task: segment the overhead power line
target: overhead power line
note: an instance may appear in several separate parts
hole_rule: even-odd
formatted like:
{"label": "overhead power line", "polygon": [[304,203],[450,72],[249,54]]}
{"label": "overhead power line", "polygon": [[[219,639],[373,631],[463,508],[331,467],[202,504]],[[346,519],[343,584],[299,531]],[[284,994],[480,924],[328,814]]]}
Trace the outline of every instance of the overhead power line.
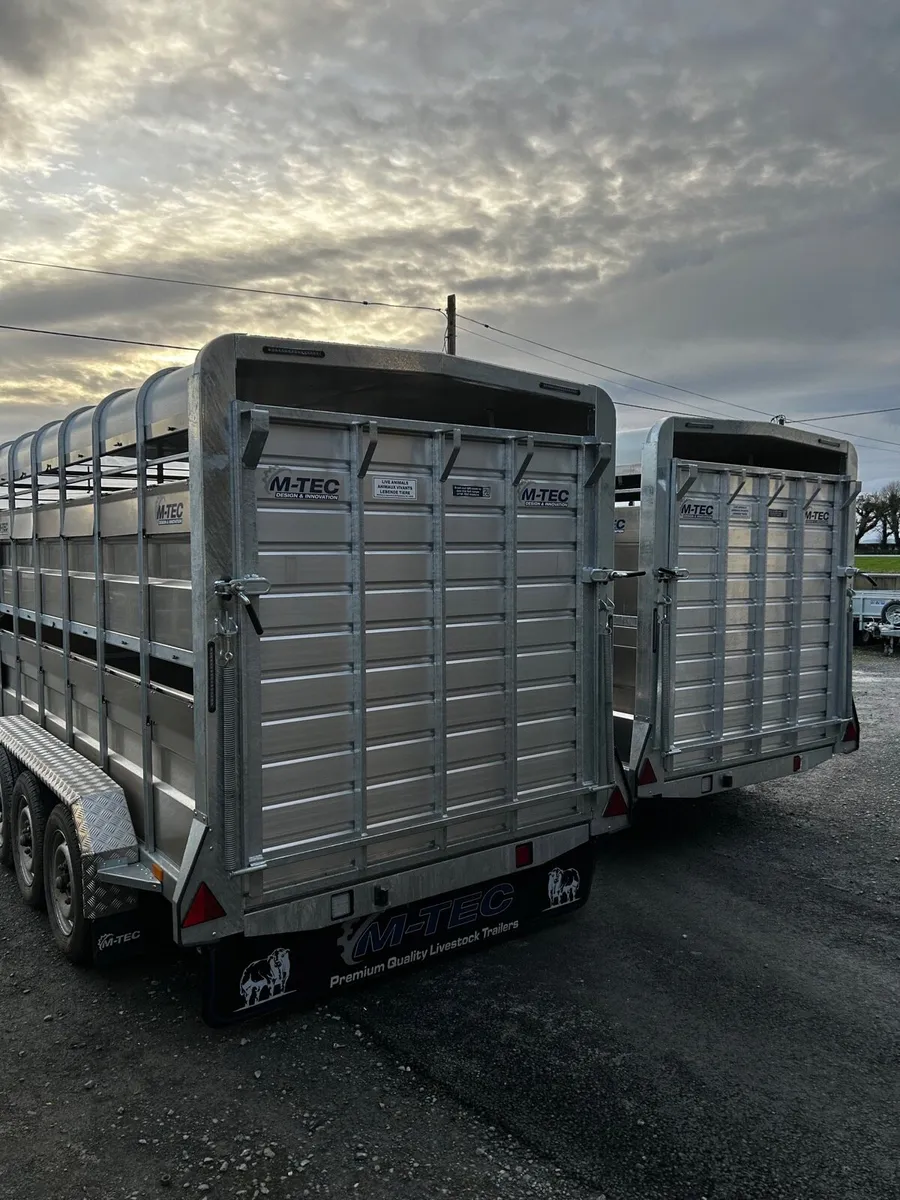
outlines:
{"label": "overhead power line", "polygon": [[864,416],[886,413],[896,412],[900,411],[900,406],[889,407],[870,410],[864,410],[839,414],[828,414],[818,417],[806,418],[802,418],[804,423],[816,423],[827,420],[848,419]]}
{"label": "overhead power line", "polygon": [[[3,330],[58,337],[148,348],[184,351],[194,353],[199,352],[199,347],[153,342],[102,335],[95,335],[71,331],[53,330],[2,323],[0,327]],[[675,415],[687,415],[716,416],[712,412],[690,409],[686,413],[670,408],[642,405],[622,401],[618,402],[620,406],[649,411],[665,412]],[[854,433],[852,440],[870,442],[886,453],[900,453],[900,442],[887,440]],[[627,388],[657,398],[684,404],[684,402],[620,382],[589,372],[583,373],[620,387]],[[473,335],[508,349],[516,349],[508,344],[470,330]],[[566,365],[530,351],[521,351],[530,356],[560,366]],[[550,346],[552,352],[588,362],[593,361]],[[818,427],[835,433],[841,437],[846,437],[845,431],[835,430],[822,425]],[[807,423],[802,419],[795,419],[794,424],[801,425]],[[701,397],[701,393],[688,393]],[[897,447],[893,450],[885,449],[888,447]],[[632,374],[631,377],[644,378]],[[433,311],[442,312],[439,308]],[[518,335],[507,335],[516,338]],[[613,370],[617,368],[606,368]],[[520,339],[526,341],[530,339]],[[688,389],[678,389],[684,391]]]}
{"label": "overhead power line", "polygon": [[[555,366],[566,366],[566,364],[529,350],[520,350],[516,347],[511,346],[507,343],[472,330],[466,330],[468,334],[507,349],[511,349]],[[616,405],[649,411],[664,412],[676,415],[697,415],[704,416],[709,415],[694,408],[688,408],[686,413],[667,407],[641,405],[623,401],[616,401]],[[652,397],[671,401],[673,398],[668,397],[588,371],[583,371],[584,374],[617,387],[622,387]],[[685,405],[684,401],[675,400],[674,402]],[[557,353],[566,354],[565,350]]]}
{"label": "overhead power line", "polygon": [[0,324],[0,329],[44,335],[136,346],[198,352],[200,348],[180,345],[166,344],[107,336],[95,335],[68,331],[50,330],[6,324]]}
{"label": "overhead power line", "polygon": [[[823,426],[821,425],[817,428],[834,433],[839,437],[845,440],[849,440],[853,442],[862,441],[870,442],[879,447],[889,446],[900,447],[900,442],[896,441],[892,441],[860,434],[854,432],[852,436],[848,436],[846,431],[836,430],[829,426]],[[801,425],[806,423],[798,418],[793,424]]]}
{"label": "overhead power line", "polygon": [[[618,371],[619,369],[598,362],[557,347],[553,347],[515,334],[509,333],[457,313],[459,318],[492,330],[531,345],[536,345],[562,356],[601,366],[608,370]],[[627,388],[657,398],[677,403],[686,404],[674,397],[669,397],[624,383],[618,380],[611,380],[607,377],[586,371],[583,373],[619,387]],[[674,415],[699,415],[707,417],[717,417],[715,413],[708,410],[699,411],[695,408],[689,409],[687,414],[674,409],[632,404],[616,401],[621,406],[670,413]],[[757,415],[773,416],[764,411],[722,400],[683,388],[676,388],[680,391],[714,403],[719,403],[746,410]],[[853,440],[871,442],[879,448],[896,447],[897,451],[885,449],[885,453],[896,453],[900,448],[900,443],[853,433]],[[467,330],[470,334],[508,349],[518,349],[507,342],[503,342],[472,330]],[[530,350],[519,350],[524,354],[560,366],[566,365],[556,360],[547,358]],[[821,425],[820,429],[837,434],[840,438],[847,438],[846,432]],[[629,372],[618,372],[631,377],[649,381],[649,377],[645,377]],[[788,424],[799,425],[807,423],[801,418],[795,418]],[[659,383],[662,387],[676,386]]]}
{"label": "overhead power line", "polygon": [[[610,371],[659,387],[670,389],[702,400],[769,417],[776,415],[760,409],[715,397],[638,374],[565,350],[490,325],[477,319],[458,313],[458,318],[492,331],[525,343]],[[649,393],[655,396],[659,393]]]}
{"label": "overhead power line", "polygon": [[197,287],[234,292],[350,305],[442,313],[438,306],[415,304],[407,304],[378,300],[358,299],[316,294],[225,284],[213,282],[152,275],[133,272],[125,272],[108,269],[82,267],[65,264],[0,256],[0,263],[12,264],[127,279],[156,282],[189,287]]}

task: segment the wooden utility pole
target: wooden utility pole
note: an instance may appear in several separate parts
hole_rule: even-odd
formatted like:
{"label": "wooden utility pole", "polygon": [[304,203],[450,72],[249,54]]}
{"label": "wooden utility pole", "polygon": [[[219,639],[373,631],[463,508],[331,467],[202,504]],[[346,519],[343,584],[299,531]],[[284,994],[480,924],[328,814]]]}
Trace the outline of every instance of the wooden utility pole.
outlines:
{"label": "wooden utility pole", "polygon": [[456,297],[455,293],[447,296],[447,353],[451,355],[456,355],[457,351],[457,328]]}

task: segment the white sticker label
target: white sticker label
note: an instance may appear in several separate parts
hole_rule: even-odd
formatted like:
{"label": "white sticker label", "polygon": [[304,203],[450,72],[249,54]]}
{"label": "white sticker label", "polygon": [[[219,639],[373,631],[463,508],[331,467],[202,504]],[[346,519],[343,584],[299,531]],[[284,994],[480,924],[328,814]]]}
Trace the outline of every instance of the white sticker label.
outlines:
{"label": "white sticker label", "polygon": [[417,500],[417,480],[412,478],[389,476],[372,476],[372,494],[374,499],[394,499]]}
{"label": "white sticker label", "polygon": [[731,505],[731,513],[733,517],[743,519],[749,518],[751,514],[750,506],[746,504],[738,504],[736,503]]}
{"label": "white sticker label", "polygon": [[475,499],[483,499],[488,500],[492,498],[492,485],[487,485],[457,484],[452,484],[452,498]]}

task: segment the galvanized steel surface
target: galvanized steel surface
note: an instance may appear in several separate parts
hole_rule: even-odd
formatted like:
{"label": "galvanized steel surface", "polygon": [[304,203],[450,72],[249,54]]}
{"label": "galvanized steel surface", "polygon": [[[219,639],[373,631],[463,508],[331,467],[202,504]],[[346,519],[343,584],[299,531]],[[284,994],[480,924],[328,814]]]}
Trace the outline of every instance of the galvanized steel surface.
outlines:
{"label": "galvanized steel surface", "polygon": [[[849,610],[852,569],[852,507],[855,454],[849,444],[825,439],[832,473],[785,468],[784,455],[812,456],[823,439],[765,426],[719,421],[681,438],[678,456],[672,447],[693,423],[672,418],[641,436],[640,504],[617,506],[617,566],[646,570],[639,583],[617,584],[615,709],[652,724],[647,751],[657,754],[666,778],[700,775],[838,741],[851,712]],[[633,488],[637,435],[625,439],[617,469],[621,488]],[[704,434],[736,450],[734,462],[705,461]],[[636,735],[627,752],[636,771],[641,750]]]}
{"label": "galvanized steel surface", "polygon": [[[614,441],[613,404],[597,389],[438,355],[228,335],[208,344],[191,367],[165,372],[0,448],[0,478],[8,503],[0,522],[0,649],[5,669],[3,712],[22,715],[103,768],[124,792],[141,848],[177,879],[194,816],[211,828],[204,844],[221,890],[237,888],[251,907],[328,883],[396,870],[536,832],[583,825],[612,783],[610,720],[600,653],[605,626],[583,568],[611,564],[612,474],[600,471],[601,443]],[[257,573],[272,581],[272,593],[256,601],[264,633],[260,638],[240,597],[218,592],[216,583]],[[274,471],[332,481],[303,500],[269,490]]]}
{"label": "galvanized steel surface", "polygon": [[[594,499],[578,492],[584,440],[535,442],[527,472],[517,484],[527,434],[464,429],[451,472],[442,480],[450,447],[444,432],[382,420],[366,471],[361,466],[372,435],[347,423],[278,413],[257,474],[259,571],[273,587],[260,601],[262,694],[263,852],[268,861],[294,860],[265,873],[268,889],[317,876],[325,861],[332,871],[348,870],[355,862],[376,868],[394,860],[574,820],[589,814],[600,761],[594,732],[586,738],[580,730],[575,693],[593,667],[583,658],[577,614],[581,565],[598,552],[580,536],[579,509]],[[590,604],[583,620],[596,622],[596,607]]]}

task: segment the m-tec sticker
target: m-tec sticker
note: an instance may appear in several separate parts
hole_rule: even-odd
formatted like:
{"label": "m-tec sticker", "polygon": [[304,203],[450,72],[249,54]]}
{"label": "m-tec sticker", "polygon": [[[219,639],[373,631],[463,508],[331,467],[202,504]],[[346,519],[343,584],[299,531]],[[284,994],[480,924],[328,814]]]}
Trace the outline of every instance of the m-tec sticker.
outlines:
{"label": "m-tec sticker", "polygon": [[313,471],[298,471],[287,468],[276,468],[265,479],[265,493],[270,499],[288,500],[296,502],[328,503],[343,499],[344,482],[341,478],[332,474]]}
{"label": "m-tec sticker", "polygon": [[570,506],[572,498],[572,489],[567,485],[528,481],[519,486],[518,498],[519,504],[528,507],[542,507],[565,508]]}
{"label": "m-tec sticker", "polygon": [[681,504],[680,516],[692,519],[712,519],[715,514],[715,504],[711,502],[700,502],[686,501]]}

